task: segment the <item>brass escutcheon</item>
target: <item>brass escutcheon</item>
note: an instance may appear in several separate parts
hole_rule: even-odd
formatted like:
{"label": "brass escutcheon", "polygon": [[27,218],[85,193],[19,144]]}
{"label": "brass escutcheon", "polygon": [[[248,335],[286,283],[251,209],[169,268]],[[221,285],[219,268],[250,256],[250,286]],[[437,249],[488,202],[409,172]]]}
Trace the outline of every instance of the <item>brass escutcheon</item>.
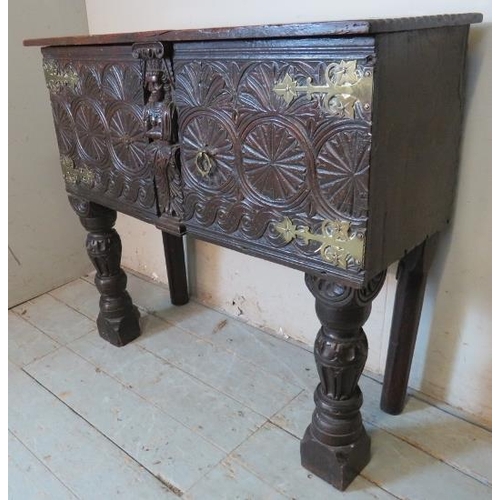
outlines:
{"label": "brass escutcheon", "polygon": [[207,177],[215,166],[215,161],[208,152],[204,151],[199,151],[196,156],[195,160],[195,164],[197,169],[201,176]]}

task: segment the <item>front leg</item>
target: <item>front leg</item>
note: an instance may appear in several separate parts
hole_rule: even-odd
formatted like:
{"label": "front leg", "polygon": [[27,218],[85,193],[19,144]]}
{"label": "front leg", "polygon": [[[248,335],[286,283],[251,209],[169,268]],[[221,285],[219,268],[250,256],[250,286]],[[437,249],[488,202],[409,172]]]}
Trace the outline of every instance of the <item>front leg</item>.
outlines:
{"label": "front leg", "polygon": [[362,403],[362,395],[358,382],[367,359],[368,347],[366,336],[362,327],[370,315],[372,301],[381,289],[385,279],[385,271],[372,279],[365,288],[355,289],[315,276],[306,274],[306,284],[316,299],[316,311],[321,324],[315,343],[314,350],[315,358],[320,380],[314,395],[316,407],[310,424],[301,442],[301,460],[304,467],[342,491],[348,486],[370,459],[370,440],[363,425],[360,410]]}
{"label": "front leg", "polygon": [[100,300],[100,310],[97,320],[98,329],[100,336],[115,346],[123,346],[136,338],[140,335],[139,319],[139,310],[134,306],[130,297],[126,290],[127,278],[125,273],[120,266],[122,249],[120,237],[113,227],[116,221],[117,215],[116,211],[95,203],[70,195],[69,200],[72,207],[80,218],[82,224],[88,232],[86,246],[89,257],[96,271],[95,282],[97,288],[101,295]]}

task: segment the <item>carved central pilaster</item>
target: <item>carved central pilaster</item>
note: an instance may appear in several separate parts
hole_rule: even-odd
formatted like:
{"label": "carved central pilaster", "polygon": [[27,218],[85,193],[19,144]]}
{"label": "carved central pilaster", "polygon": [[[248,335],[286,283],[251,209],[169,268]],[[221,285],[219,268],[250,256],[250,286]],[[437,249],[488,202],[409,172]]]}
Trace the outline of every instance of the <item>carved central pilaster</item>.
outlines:
{"label": "carved central pilaster", "polygon": [[[143,84],[145,91],[146,102],[143,114],[144,132],[150,143],[146,149],[146,161],[152,165],[152,170],[154,174],[158,213],[160,216],[164,213],[178,221],[183,212],[183,200],[177,137],[176,112],[172,97],[173,85],[173,74],[170,61],[165,55],[164,45],[158,41],[148,43],[137,43],[132,46],[132,52],[133,56],[143,61]],[[178,222],[172,226],[180,226]]]}

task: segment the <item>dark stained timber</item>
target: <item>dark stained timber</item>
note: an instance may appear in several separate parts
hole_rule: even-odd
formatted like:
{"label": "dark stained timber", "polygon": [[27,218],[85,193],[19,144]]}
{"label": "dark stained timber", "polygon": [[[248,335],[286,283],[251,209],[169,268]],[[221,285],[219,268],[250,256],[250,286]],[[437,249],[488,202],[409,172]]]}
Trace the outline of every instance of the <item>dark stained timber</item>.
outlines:
{"label": "dark stained timber", "polygon": [[185,263],[184,250],[182,236],[173,235],[166,232],[162,232],[164,250],[171,301],[172,305],[184,305],[189,301],[188,284]]}
{"label": "dark stained timber", "polygon": [[100,310],[97,320],[98,331],[101,337],[116,346],[123,346],[135,339],[140,335],[139,319],[140,315],[138,309],[134,306],[130,297],[126,290],[127,278],[120,266],[122,249],[120,237],[113,227],[117,216],[116,211],[70,195],[69,200],[72,207],[79,217],[82,224],[88,232],[86,243],[87,252],[96,271],[95,284],[101,295],[100,302]]}
{"label": "dark stained timber", "polygon": [[388,353],[384,375],[384,381],[380,405],[381,409],[387,413],[395,415],[399,414],[403,411],[406,400],[406,394],[412,360],[415,346],[429,268],[432,263],[437,244],[438,235],[434,235],[403,257],[399,263],[397,274],[398,281],[391,328]]}
{"label": "dark stained timber", "polygon": [[133,43],[143,41],[180,41],[230,39],[278,38],[328,36],[343,36],[414,30],[447,26],[466,25],[481,22],[483,16],[479,13],[439,15],[415,17],[323,22],[253,26],[228,27],[182,30],[164,30],[145,32],[125,33],[85,36],[76,36],[25,40],[23,44],[27,46],[64,45],[92,45]]}
{"label": "dark stained timber", "polygon": [[303,466],[340,490],[345,490],[370,459],[370,441],[363,426],[360,411],[362,403],[362,394],[357,383],[366,362],[368,351],[368,343],[362,327],[369,317],[372,302],[382,287],[385,279],[385,271],[374,278],[364,289],[354,289],[337,283],[333,281],[306,274],[306,285],[316,299],[316,312],[321,323],[314,347],[314,354],[320,381],[314,395],[316,407],[310,424],[301,442],[301,457]]}
{"label": "dark stained timber", "polygon": [[63,176],[72,207],[88,232],[87,251],[97,272],[95,281],[100,293],[99,334],[114,345],[124,345],[140,335],[138,312],[126,290],[126,276],[120,266],[121,242],[114,228],[117,210],[154,225],[161,230],[172,304],[181,305],[189,301],[183,234],[304,271],[307,285],[316,299],[316,312],[322,325],[313,348],[320,381],[315,393],[316,410],[300,444],[303,466],[343,491],[370,460],[370,441],[361,420],[362,395],[357,384],[367,358],[368,344],[363,327],[390,264],[399,260],[398,284],[381,406],[385,412],[398,414],[403,408],[428,271],[437,235],[451,219],[457,174],[464,105],[465,65],[469,24],[482,21],[482,15],[472,13],[406,18],[162,31],[29,40],[24,45],[42,45],[43,65],[51,102]]}

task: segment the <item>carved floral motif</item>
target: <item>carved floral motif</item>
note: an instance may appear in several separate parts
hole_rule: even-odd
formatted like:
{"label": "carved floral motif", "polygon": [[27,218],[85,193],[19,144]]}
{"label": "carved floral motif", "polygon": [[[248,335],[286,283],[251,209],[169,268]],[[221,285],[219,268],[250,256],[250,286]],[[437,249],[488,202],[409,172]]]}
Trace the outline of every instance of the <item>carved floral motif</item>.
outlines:
{"label": "carved floral motif", "polygon": [[316,172],[320,194],[325,199],[327,206],[333,206],[338,213],[350,218],[357,218],[366,216],[368,208],[368,190],[369,166],[371,139],[368,128],[355,125],[337,130],[329,129],[323,134],[325,141],[318,149]]}
{"label": "carved floral motif", "polygon": [[109,125],[111,141],[113,147],[113,151],[117,158],[123,170],[133,173],[137,173],[142,172],[147,165],[145,165],[145,150],[147,143],[144,134],[144,129],[142,121],[135,108],[127,104],[128,105],[119,105],[110,116]]}
{"label": "carved floral motif", "polygon": [[76,132],[78,138],[78,142],[84,155],[89,159],[99,163],[106,161],[107,157],[107,134],[105,120],[99,107],[89,101],[80,101],[75,108],[74,113],[74,117]]}
{"label": "carved floral motif", "polygon": [[63,155],[70,155],[74,148],[76,142],[73,119],[67,104],[53,97],[52,103],[53,115],[57,139],[60,153]]}
{"label": "carved floral motif", "polygon": [[71,69],[79,76],[74,85],[66,85],[64,92],[51,93],[53,114],[60,152],[71,159],[75,167],[65,175],[68,189],[72,192],[83,194],[87,191],[126,202],[129,206],[134,205],[141,211],[156,212],[152,169],[144,162],[146,142],[142,120],[142,110],[144,106],[144,94],[141,65],[130,56],[130,60],[117,60],[111,52],[109,58],[97,57],[95,61],[76,57],[68,59],[46,59],[47,64],[66,69],[71,59]]}
{"label": "carved floral motif", "polygon": [[[178,59],[175,64],[175,100],[178,107],[182,164],[187,174],[183,176],[186,224],[193,230],[197,227],[210,231],[210,238],[224,240],[228,234],[236,240],[249,240],[264,248],[280,248],[280,254],[295,259],[317,260],[325,270],[327,265],[359,273],[362,269],[362,258],[349,256],[316,238],[325,220],[344,220],[351,224],[353,233],[364,235],[366,228],[370,135],[369,110],[357,107],[354,120],[344,117],[325,108],[325,93],[313,92],[308,95],[299,92],[289,102],[272,90],[282,81],[293,86],[292,82],[318,81],[320,77],[330,79],[338,87],[359,86],[360,70],[366,67],[365,63],[342,61],[323,61],[287,58],[234,60],[231,55],[222,57],[219,53],[212,59],[208,55],[198,60],[189,57]],[[288,217],[298,227],[307,228],[312,238],[290,237],[286,238],[275,229]]]}
{"label": "carved floral motif", "polygon": [[257,194],[270,201],[280,203],[285,202],[296,196],[304,186],[306,174],[306,155],[297,138],[286,128],[282,124],[270,121],[270,123],[263,122],[257,123],[243,139],[242,152],[244,166],[243,171],[251,187]]}
{"label": "carved floral motif", "polygon": [[[208,190],[216,190],[231,183],[234,178],[233,172],[236,163],[235,148],[230,132],[224,122],[216,116],[205,113],[197,115],[186,120],[183,129],[183,144],[181,152],[184,164],[193,182]],[[203,167],[200,154],[204,154],[210,166]]]}

